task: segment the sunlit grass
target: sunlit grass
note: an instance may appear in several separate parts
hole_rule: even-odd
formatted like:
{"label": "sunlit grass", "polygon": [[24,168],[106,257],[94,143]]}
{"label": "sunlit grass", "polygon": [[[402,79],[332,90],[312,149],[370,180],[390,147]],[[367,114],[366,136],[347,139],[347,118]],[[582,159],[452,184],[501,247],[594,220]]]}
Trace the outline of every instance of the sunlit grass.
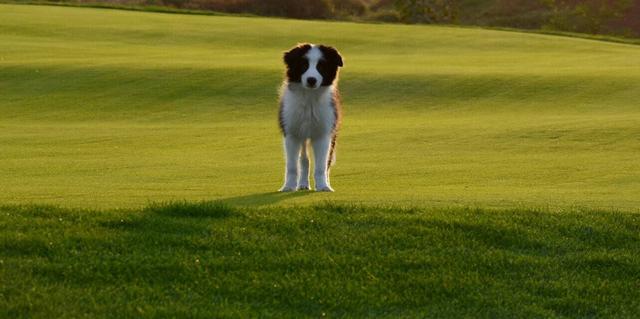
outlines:
{"label": "sunlit grass", "polygon": [[302,204],[330,199],[341,202],[415,204],[432,206],[467,205],[494,206],[637,208],[640,203],[639,147],[640,125],[640,46],[532,34],[445,27],[312,22],[294,20],[160,14],[78,8],[2,5],[0,12],[0,62],[2,153],[0,203],[48,203],[76,207],[140,207],[150,201],[231,199],[234,203],[257,204],[267,202],[259,197],[279,188],[282,177],[281,141],[276,122],[277,90],[282,74],[281,52],[297,42],[308,41],[336,45],[346,57],[341,79],[346,117],[338,146],[338,161],[331,175],[336,194],[316,194],[283,200],[279,204]]}

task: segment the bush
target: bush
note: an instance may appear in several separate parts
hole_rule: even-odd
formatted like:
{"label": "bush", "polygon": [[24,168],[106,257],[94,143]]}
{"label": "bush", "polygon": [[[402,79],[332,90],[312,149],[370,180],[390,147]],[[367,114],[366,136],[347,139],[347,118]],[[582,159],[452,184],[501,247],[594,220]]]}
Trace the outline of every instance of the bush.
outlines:
{"label": "bush", "polygon": [[401,20],[408,23],[449,23],[457,21],[458,11],[459,11],[455,0],[395,0],[394,5]]}
{"label": "bush", "polygon": [[599,34],[615,32],[614,26],[626,18],[632,18],[629,14],[634,8],[638,10],[640,6],[636,1],[628,0],[545,0],[553,11],[553,15],[549,22],[548,26],[555,29],[576,32],[584,32],[594,34]]}
{"label": "bush", "polygon": [[333,8],[334,15],[337,15],[345,17],[355,17],[353,16],[359,17],[364,16],[367,11],[367,5],[361,0],[332,0],[331,4]]}

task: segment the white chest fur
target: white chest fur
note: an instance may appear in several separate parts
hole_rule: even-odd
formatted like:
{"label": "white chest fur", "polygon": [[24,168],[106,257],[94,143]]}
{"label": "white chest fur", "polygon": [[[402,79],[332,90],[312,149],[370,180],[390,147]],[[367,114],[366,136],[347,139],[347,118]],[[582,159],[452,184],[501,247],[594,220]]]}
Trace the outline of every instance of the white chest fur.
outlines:
{"label": "white chest fur", "polygon": [[297,84],[284,84],[282,91],[282,99],[281,120],[285,134],[304,139],[330,135],[335,127],[336,115],[333,103],[334,86],[323,87],[313,90],[303,88]]}

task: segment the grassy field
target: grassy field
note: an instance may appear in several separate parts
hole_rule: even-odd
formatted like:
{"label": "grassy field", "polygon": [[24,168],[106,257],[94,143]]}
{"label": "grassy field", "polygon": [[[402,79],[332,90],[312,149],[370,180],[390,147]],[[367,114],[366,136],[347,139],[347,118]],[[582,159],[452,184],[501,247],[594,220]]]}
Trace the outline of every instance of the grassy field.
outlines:
{"label": "grassy field", "polygon": [[[196,16],[75,8],[1,5],[0,16],[0,84],[2,91],[0,126],[2,151],[0,203],[43,203],[82,208],[136,208],[151,202],[176,199],[201,200],[224,199],[243,204],[300,204],[328,200],[369,204],[389,203],[432,206],[469,205],[500,207],[587,207],[636,209],[640,204],[640,50],[637,46],[532,34],[440,27],[311,22],[272,19]],[[336,194],[309,194],[278,197],[271,193],[281,186],[284,168],[277,122],[277,91],[282,75],[281,52],[299,41],[323,42],[338,46],[347,61],[341,77],[345,106],[345,119],[332,178]]]}
{"label": "grassy field", "polygon": [[[113,315],[158,317],[464,317],[633,317],[640,312],[640,107],[640,46],[536,34],[449,27],[317,22],[244,17],[202,16],[43,6],[0,5],[0,317],[96,317]],[[282,184],[283,166],[281,139],[277,124],[277,89],[282,78],[281,53],[299,41],[335,44],[346,58],[340,80],[346,114],[331,178],[335,193],[274,193]]]}
{"label": "grassy field", "polygon": [[636,318],[640,308],[640,215],[597,211],[549,212],[524,210],[438,209],[392,209],[325,204],[301,208],[236,208],[213,202],[151,205],[140,211],[105,211],[68,210],[51,207],[0,207],[2,289],[0,301],[1,316],[7,318],[34,317],[106,317],[229,318],[267,317],[280,318],[322,317],[419,318],[429,317],[544,318]]}

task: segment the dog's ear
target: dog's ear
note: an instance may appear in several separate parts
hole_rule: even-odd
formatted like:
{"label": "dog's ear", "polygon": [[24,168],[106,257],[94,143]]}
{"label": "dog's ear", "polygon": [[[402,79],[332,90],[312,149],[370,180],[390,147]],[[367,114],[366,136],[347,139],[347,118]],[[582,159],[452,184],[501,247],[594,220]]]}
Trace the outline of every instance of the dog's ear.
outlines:
{"label": "dog's ear", "polygon": [[327,46],[321,45],[320,48],[324,55],[326,60],[334,64],[339,67],[343,67],[343,61],[342,57],[338,51],[334,48],[330,46]]}
{"label": "dog's ear", "polygon": [[285,64],[290,65],[294,64],[297,60],[298,60],[309,50],[310,46],[309,44],[298,44],[297,46],[284,53],[284,60]]}

